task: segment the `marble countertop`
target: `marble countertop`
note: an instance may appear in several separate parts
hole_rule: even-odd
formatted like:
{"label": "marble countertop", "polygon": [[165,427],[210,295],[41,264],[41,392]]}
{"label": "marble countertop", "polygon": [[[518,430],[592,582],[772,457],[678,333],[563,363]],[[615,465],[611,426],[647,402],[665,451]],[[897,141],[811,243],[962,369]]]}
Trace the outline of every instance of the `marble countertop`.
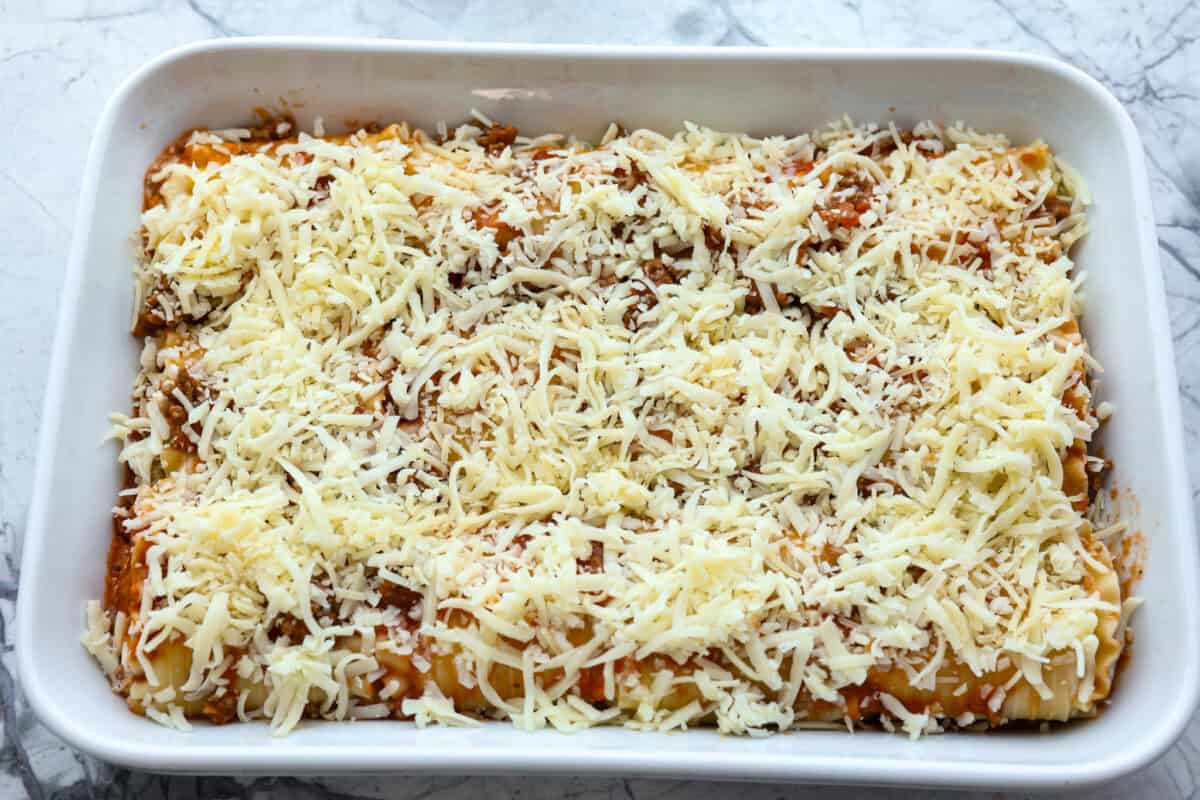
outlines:
{"label": "marble countertop", "polygon": [[[0,254],[0,322],[4,372],[0,395],[0,797],[48,797],[443,798],[590,798],[720,797],[735,791],[747,800],[794,796],[853,798],[857,790],[714,784],[681,781],[422,777],[297,779],[289,778],[165,777],[112,768],[67,748],[38,724],[22,700],[15,674],[11,629],[18,582],[20,542],[27,514],[47,359],[81,175],[91,132],[104,102],[120,80],[138,65],[168,48],[205,37],[268,34],[373,35],[403,38],[607,43],[838,46],[946,46],[1014,49],[1055,56],[1078,66],[1104,82],[1129,109],[1147,148],[1182,396],[1187,451],[1200,451],[1200,124],[1200,4],[1193,0],[1123,2],[1078,0],[959,2],[955,0],[847,0],[823,5],[745,0],[610,0],[604,4],[546,0],[489,3],[484,0],[330,0],[320,5],[278,0],[0,0],[0,117],[10,121],[0,131]],[[1146,770],[1091,795],[1098,798],[1200,796],[1200,721],[1197,717],[1174,749]],[[883,797],[952,797],[954,792],[879,791]],[[1200,457],[1189,465],[1191,484],[1200,487]]]}

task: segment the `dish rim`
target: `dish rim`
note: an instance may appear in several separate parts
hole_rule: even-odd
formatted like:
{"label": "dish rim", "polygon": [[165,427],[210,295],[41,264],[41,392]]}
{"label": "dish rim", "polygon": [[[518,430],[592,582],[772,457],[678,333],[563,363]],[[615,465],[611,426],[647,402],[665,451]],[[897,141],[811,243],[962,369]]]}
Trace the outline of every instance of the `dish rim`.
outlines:
{"label": "dish rim", "polygon": [[[1082,89],[1114,120],[1129,159],[1133,207],[1139,212],[1133,230],[1146,282],[1149,335],[1154,342],[1154,371],[1168,390],[1160,393],[1158,406],[1167,440],[1162,454],[1171,502],[1162,525],[1179,528],[1178,542],[1191,573],[1179,606],[1190,624],[1197,621],[1197,548],[1183,453],[1181,416],[1163,280],[1153,230],[1148,179],[1140,138],[1125,108],[1103,85],[1077,68],[1048,57],[1015,52],[943,49],[788,48],[474,43],[337,37],[249,37],[196,41],[154,57],[124,80],[105,104],[90,145],[56,325],[38,443],[33,495],[23,544],[22,584],[28,586],[45,557],[48,540],[45,529],[52,465],[68,387],[65,363],[73,345],[69,319],[79,307],[104,155],[123,106],[157,72],[201,54],[247,50],[364,53],[446,54],[582,61],[618,58],[641,62],[742,60],[766,62],[832,60],[847,63],[916,60],[956,63],[965,60],[1034,68]],[[1195,636],[1180,640],[1191,652],[1185,663],[1185,679],[1155,728],[1114,753],[1067,765],[952,762],[929,757],[898,760],[865,754],[834,762],[825,756],[782,758],[775,753],[659,753],[631,748],[573,752],[569,768],[556,756],[531,747],[522,753],[495,747],[444,754],[437,763],[421,762],[392,746],[373,744],[351,754],[321,744],[288,750],[225,745],[186,749],[170,744],[148,748],[96,736],[80,728],[68,709],[55,702],[52,685],[37,669],[33,656],[32,595],[20,592],[16,616],[17,665],[24,694],[38,718],[67,743],[107,761],[156,771],[229,772],[412,771],[529,774],[661,775],[815,782],[914,784],[983,787],[1003,786],[1036,788],[1095,785],[1135,771],[1155,760],[1182,734],[1200,697],[1200,640]]]}

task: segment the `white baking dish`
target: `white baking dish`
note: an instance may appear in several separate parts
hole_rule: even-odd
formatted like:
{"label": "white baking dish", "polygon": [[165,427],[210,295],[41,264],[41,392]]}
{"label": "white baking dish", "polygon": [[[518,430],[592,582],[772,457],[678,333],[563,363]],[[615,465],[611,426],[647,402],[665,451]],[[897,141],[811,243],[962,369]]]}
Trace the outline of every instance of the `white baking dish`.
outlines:
{"label": "white baking dish", "polygon": [[[831,51],[542,47],[298,39],[242,39],[207,42],[171,52],[136,72],[110,100],[95,134],[82,192],[46,399],[35,492],[25,546],[17,625],[18,660],[24,689],[39,718],[71,744],[109,761],[161,771],[299,773],[369,771],[600,773],[749,779],[976,786],[1065,786],[1101,782],[1149,763],[1177,738],[1194,709],[1200,684],[1200,609],[1196,546],[1183,458],[1175,373],[1143,156],[1133,124],[1114,98],[1092,79],[1060,63],[1025,55],[945,51]],[[417,728],[402,722],[306,723],[286,739],[271,738],[264,725],[198,726],[190,734],[164,729],[126,711],[78,642],[85,602],[101,593],[110,514],[118,483],[114,446],[102,444],[108,410],[126,408],[138,348],[130,335],[132,233],[137,228],[143,170],[164,145],[188,127],[243,124],[257,105],[278,108],[284,102],[307,127],[318,113],[332,129],[344,120],[408,120],[423,126],[459,121],[472,107],[531,132],[561,129],[596,138],[611,119],[670,131],[686,120],[755,133],[799,132],[846,113],[859,120],[965,120],[977,127],[1004,131],[1019,142],[1043,136],[1087,177],[1095,197],[1091,232],[1077,259],[1090,274],[1084,329],[1107,370],[1100,393],[1119,410],[1104,434],[1103,448],[1116,462],[1115,482],[1136,497],[1134,522],[1150,542],[1132,662],[1122,675],[1112,704],[1098,719],[1050,730],[935,736],[916,741],[881,733],[802,731],[766,739],[726,738],[706,730],[664,735],[599,728],[576,734],[522,733],[503,723],[475,729]]]}

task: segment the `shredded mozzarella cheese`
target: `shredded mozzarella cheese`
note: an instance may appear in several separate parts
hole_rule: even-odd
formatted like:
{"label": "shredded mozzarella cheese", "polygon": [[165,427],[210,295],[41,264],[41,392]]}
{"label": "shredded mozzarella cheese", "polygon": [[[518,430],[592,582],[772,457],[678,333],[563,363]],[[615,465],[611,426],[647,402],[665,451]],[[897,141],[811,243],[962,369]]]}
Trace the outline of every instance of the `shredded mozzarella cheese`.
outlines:
{"label": "shredded mozzarella cheese", "polygon": [[[1082,181],[1039,146],[1014,150],[1002,136],[924,124],[909,135],[845,123],[811,135],[758,139],[691,126],[673,136],[612,130],[598,147],[552,135],[529,140],[466,124],[440,142],[402,126],[334,141],[304,136],[254,150],[231,132],[194,134],[187,146],[208,159],[173,158],[152,176],[160,200],[145,211],[138,288],[160,331],[147,339],[130,417],[114,417],[113,434],[138,485],[124,529],[149,545],[139,607],[122,643],[98,608],[91,608],[87,646],[113,675],[121,646],[139,655],[151,686],[171,683],[156,671],[155,646],[181,640],[191,656],[175,688],[197,703],[224,690],[236,665],[239,717],[256,708],[284,732],[306,715],[473,723],[445,682],[478,693],[492,713],[527,727],[573,728],[613,721],[664,730],[714,721],[724,732],[757,733],[796,725],[816,700],[845,709],[844,692],[883,670],[903,671],[925,688],[952,662],[981,677],[1012,663],[1037,690],[1049,656],[1071,650],[1082,675],[1095,668],[1095,631],[1117,607],[1088,587],[1087,520],[1064,489],[1064,453],[1099,424],[1063,399],[1080,381],[1085,344],[1064,332],[1081,310],[1068,249],[1084,232]],[[937,728],[935,711],[914,712],[885,692],[876,710],[914,736]],[[178,727],[180,705],[145,698],[146,714]],[[401,656],[414,666],[406,678],[385,666]],[[266,696],[252,706],[246,688],[258,684]]]}

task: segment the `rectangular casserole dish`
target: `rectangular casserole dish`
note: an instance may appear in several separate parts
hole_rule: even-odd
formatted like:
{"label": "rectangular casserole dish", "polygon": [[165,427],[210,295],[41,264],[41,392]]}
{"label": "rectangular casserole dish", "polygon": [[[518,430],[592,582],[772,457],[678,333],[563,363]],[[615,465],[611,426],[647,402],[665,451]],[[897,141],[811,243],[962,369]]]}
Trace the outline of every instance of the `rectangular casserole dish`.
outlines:
{"label": "rectangular casserole dish", "polygon": [[[87,171],[51,372],[18,614],[19,667],[30,703],[49,727],[69,742],[107,760],[162,772],[312,772],[386,771],[583,773],[974,786],[1065,786],[1099,782],[1147,764],[1179,736],[1195,705],[1200,676],[1197,648],[1196,551],[1182,453],[1175,376],[1146,178],[1137,133],[1116,100],[1093,80],[1056,62],[1020,55],[935,51],[818,51],[545,47],[290,39],[245,39],[202,43],[169,53],[141,69],[115,94],[101,119]],[[1096,720],[1036,731],[949,735],[914,741],[882,733],[846,735],[817,729],[762,739],[732,739],[704,729],[669,735],[597,728],[578,734],[524,733],[499,723],[472,730],[417,729],[406,723],[307,723],[283,741],[270,738],[264,725],[200,726],[188,734],[161,728],[128,712],[78,642],[85,602],[99,592],[118,473],[110,446],[101,444],[108,409],[124,408],[139,345],[128,333],[132,257],[143,171],[165,144],[190,127],[243,124],[255,107],[291,109],[304,129],[320,114],[332,129],[345,120],[408,121],[426,128],[462,119],[472,107],[528,132],[565,131],[596,139],[610,120],[671,131],[686,120],[756,134],[805,130],[847,113],[858,121],[964,121],[979,128],[1005,132],[1018,144],[1042,137],[1086,177],[1092,190],[1091,233],[1075,256],[1089,276],[1083,329],[1104,367],[1098,394],[1118,407],[1100,445],[1116,465],[1113,482],[1134,499],[1126,513],[1150,543],[1133,655],[1107,710]]]}

